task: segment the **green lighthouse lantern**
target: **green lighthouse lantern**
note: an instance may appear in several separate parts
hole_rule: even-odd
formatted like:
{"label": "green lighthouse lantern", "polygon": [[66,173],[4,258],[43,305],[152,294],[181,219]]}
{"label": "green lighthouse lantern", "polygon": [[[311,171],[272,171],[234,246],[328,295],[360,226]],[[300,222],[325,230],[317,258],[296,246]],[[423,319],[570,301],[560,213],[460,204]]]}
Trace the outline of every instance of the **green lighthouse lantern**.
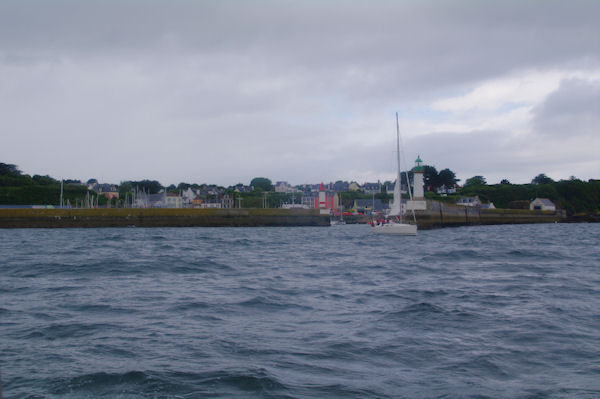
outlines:
{"label": "green lighthouse lantern", "polygon": [[423,162],[419,154],[417,158],[415,161],[416,165],[413,169],[413,172],[423,172],[424,170],[423,166],[421,165]]}

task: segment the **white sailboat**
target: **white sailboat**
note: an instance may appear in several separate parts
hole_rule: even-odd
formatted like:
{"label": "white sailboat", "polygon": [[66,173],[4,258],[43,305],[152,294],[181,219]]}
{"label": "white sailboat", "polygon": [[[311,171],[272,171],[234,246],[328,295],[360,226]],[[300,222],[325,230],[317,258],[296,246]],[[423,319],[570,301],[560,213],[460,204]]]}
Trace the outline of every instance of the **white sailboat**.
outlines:
{"label": "white sailboat", "polygon": [[[413,224],[404,223],[403,218],[401,192],[400,188],[401,184],[400,159],[400,143],[399,130],[398,113],[396,113],[397,141],[397,175],[394,189],[392,205],[388,217],[377,222],[371,222],[372,231],[379,234],[409,235],[413,236],[417,234],[416,218]],[[412,195],[410,191],[410,184],[409,186],[409,194],[412,200]]]}
{"label": "white sailboat", "polygon": [[339,219],[331,219],[330,221],[330,225],[332,226],[345,225],[346,223],[343,217],[343,205],[340,204],[339,213],[340,211]]}

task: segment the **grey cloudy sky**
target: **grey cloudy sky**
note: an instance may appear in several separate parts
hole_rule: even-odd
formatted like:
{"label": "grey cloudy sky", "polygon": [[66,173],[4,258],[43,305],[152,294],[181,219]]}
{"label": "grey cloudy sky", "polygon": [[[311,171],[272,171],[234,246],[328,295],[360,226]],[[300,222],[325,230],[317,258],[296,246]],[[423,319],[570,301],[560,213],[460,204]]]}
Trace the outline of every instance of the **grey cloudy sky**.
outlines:
{"label": "grey cloudy sky", "polygon": [[600,178],[600,1],[592,1],[264,1],[0,1],[0,162],[17,164],[25,173],[117,183],[123,180],[156,179],[163,184],[190,182],[229,185],[263,176],[296,184],[345,179],[359,182],[391,179],[394,174],[395,111],[399,112],[408,167],[419,153],[427,164],[454,170],[460,179],[482,174],[491,184],[506,178],[515,183],[528,182],[540,172],[555,178]]}

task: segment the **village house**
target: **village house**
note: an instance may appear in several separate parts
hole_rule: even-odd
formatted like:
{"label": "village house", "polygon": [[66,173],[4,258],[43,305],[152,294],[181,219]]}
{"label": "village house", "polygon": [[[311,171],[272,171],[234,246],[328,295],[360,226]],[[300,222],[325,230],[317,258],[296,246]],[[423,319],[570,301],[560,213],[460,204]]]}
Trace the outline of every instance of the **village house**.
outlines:
{"label": "village house", "polygon": [[339,181],[335,183],[334,182],[333,189],[334,191],[339,192],[345,192],[349,191],[349,183],[345,181]]}
{"label": "village house", "polygon": [[236,192],[249,192],[253,191],[253,187],[252,186],[248,186],[241,183],[239,183],[234,186],[232,186],[228,187]]}
{"label": "village house", "polygon": [[168,193],[164,198],[164,207],[169,208],[182,208],[183,206],[183,199],[180,195],[172,193]]}
{"label": "village house", "polygon": [[462,197],[457,201],[457,205],[473,207],[480,207],[482,203],[478,196],[473,196],[469,197]]}
{"label": "village house", "polygon": [[363,191],[367,194],[376,194],[381,192],[381,188],[382,186],[380,182],[376,182],[378,183],[365,183],[363,186]]}
{"label": "village house", "polygon": [[108,199],[117,198],[118,200],[119,196],[119,193],[118,189],[116,185],[108,184],[99,184],[95,185],[94,190],[100,195],[104,196]]}
{"label": "village house", "polygon": [[183,206],[188,206],[192,205],[194,200],[198,197],[198,192],[190,187],[186,188],[188,189],[182,191],[181,195],[183,203]]}
{"label": "village house", "polygon": [[204,200],[200,200],[196,202],[198,205],[194,207],[205,208],[215,208],[219,209],[224,208],[234,208],[234,198],[226,194],[225,194],[220,198],[212,198]]}
{"label": "village house", "polygon": [[456,188],[455,186],[451,187],[448,187],[444,185],[442,185],[437,189],[437,193],[441,195],[454,194],[457,192]]}
{"label": "village house", "polygon": [[287,182],[285,181],[277,181],[274,188],[275,192],[282,193],[292,193],[297,191],[296,189]]}
{"label": "village house", "polygon": [[530,210],[541,210],[552,211],[556,211],[556,207],[554,203],[548,199],[546,198],[537,198],[530,202]]}
{"label": "village house", "polygon": [[[395,188],[395,181],[385,185],[386,192],[389,193],[393,193]],[[401,194],[405,194],[408,193],[408,186],[405,184],[401,184],[400,190]]]}

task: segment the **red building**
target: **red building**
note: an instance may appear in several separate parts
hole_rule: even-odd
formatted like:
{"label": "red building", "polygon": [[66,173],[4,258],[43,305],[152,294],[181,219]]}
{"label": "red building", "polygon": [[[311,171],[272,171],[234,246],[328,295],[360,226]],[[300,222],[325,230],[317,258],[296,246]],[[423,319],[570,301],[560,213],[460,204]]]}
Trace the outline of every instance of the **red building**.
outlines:
{"label": "red building", "polygon": [[326,191],[325,186],[321,182],[318,194],[315,198],[314,203],[314,209],[321,209],[336,210],[339,203],[337,193],[330,191]]}

